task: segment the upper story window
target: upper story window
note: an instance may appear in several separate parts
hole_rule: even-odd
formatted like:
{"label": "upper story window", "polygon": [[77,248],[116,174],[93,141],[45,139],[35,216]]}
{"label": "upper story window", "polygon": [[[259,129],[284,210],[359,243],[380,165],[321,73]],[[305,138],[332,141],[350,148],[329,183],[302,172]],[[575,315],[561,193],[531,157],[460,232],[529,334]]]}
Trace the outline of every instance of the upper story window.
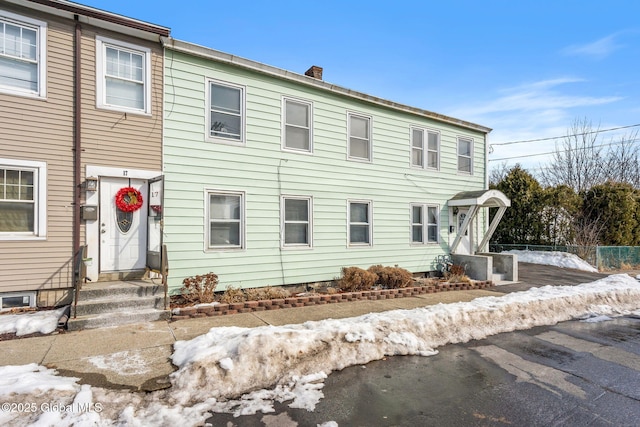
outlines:
{"label": "upper story window", "polygon": [[371,201],[348,201],[348,242],[350,246],[372,246],[372,205]]}
{"label": "upper story window", "polygon": [[348,159],[371,161],[372,157],[371,128],[371,119],[370,117],[348,113],[348,133],[349,137],[348,146]]}
{"label": "upper story window", "polygon": [[0,91],[8,93],[40,97],[44,98],[46,94],[46,37],[47,23],[7,12],[0,11]]}
{"label": "upper story window", "polygon": [[473,140],[469,138],[458,137],[458,171],[464,173],[469,174],[473,174]]}
{"label": "upper story window", "polygon": [[222,139],[228,142],[244,143],[245,109],[244,87],[216,81],[208,81],[209,114],[207,122],[208,138]]}
{"label": "upper story window", "polygon": [[411,156],[411,165],[420,168],[439,169],[439,164],[440,136],[439,132],[431,131],[418,128],[412,128],[411,137],[411,145],[412,149]]}
{"label": "upper story window", "polygon": [[147,114],[151,114],[151,53],[150,49],[98,36],[96,37],[97,107],[120,111]]}
{"label": "upper story window", "polygon": [[15,240],[46,236],[46,164],[42,162],[23,161],[8,159],[0,159],[0,239],[8,239]]}
{"label": "upper story window", "polygon": [[208,206],[207,249],[240,249],[244,248],[244,231],[245,227],[244,200],[244,193],[212,192],[207,192]]}
{"label": "upper story window", "polygon": [[284,247],[304,247],[308,248],[312,246],[312,206],[310,197],[297,197],[283,196],[282,201],[282,243]]}
{"label": "upper story window", "polygon": [[312,103],[303,101],[285,98],[283,100],[283,111],[284,133],[283,148],[285,149],[306,152],[312,152]]}

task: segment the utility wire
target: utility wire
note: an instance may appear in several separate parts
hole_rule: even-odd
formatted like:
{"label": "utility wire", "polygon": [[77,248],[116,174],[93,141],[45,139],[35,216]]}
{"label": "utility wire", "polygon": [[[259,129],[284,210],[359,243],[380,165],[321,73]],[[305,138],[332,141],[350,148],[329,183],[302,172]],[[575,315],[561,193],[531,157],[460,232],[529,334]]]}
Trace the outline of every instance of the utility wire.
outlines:
{"label": "utility wire", "polygon": [[537,139],[523,140],[506,142],[498,143],[491,143],[490,146],[497,146],[517,144],[524,143],[532,142],[545,141],[574,136],[587,135],[597,133],[608,132],[623,129],[636,127],[640,127],[640,124],[635,124],[633,125],[622,126],[618,127],[605,129],[601,129],[593,131],[575,134],[571,134],[559,136],[542,138]]}
{"label": "utility wire", "polygon": [[488,162],[493,162],[497,161],[510,160],[514,159],[525,158],[554,154],[557,152],[569,152],[574,151],[585,150],[593,148],[599,148],[607,146],[619,145],[624,143],[628,143],[640,141],[640,138],[636,138],[634,139],[625,140],[617,142],[613,142],[587,147],[571,148],[563,150],[557,150],[552,152],[548,152],[516,156],[500,158],[496,159],[488,159]]}

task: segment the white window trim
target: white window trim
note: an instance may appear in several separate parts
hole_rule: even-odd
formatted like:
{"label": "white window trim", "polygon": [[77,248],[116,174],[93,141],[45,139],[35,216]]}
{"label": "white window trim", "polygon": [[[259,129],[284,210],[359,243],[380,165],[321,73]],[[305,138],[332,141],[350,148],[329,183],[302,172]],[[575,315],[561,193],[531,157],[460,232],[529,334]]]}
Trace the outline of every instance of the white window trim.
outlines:
{"label": "white window trim", "polygon": [[[373,126],[373,120],[372,116],[360,113],[348,111],[347,114],[347,160],[368,163],[373,163],[373,136],[372,132]],[[351,117],[356,117],[368,120],[369,150],[369,158],[365,159],[360,157],[355,157],[351,155],[351,146],[350,142],[351,136]]]}
{"label": "white window trim", "polygon": [[[353,199],[349,199],[347,202],[347,247],[357,247],[361,248],[366,247],[373,247],[373,204],[372,200]],[[351,221],[350,214],[351,216],[351,211],[350,206],[352,203],[367,204],[368,208],[369,228],[369,243],[351,243],[351,235],[350,231]]]}
{"label": "white window trim", "polygon": [[[246,195],[244,191],[233,191],[213,189],[208,188],[204,190],[204,201],[205,205],[204,209],[205,213],[204,224],[204,252],[217,252],[240,251],[246,250],[246,199]],[[210,246],[210,195],[224,195],[239,196],[241,213],[240,220],[240,246],[233,245],[225,246]]]}
{"label": "white window trim", "polygon": [[38,91],[34,91],[18,89],[10,86],[0,86],[0,92],[10,94],[42,99],[46,99],[47,87],[47,23],[43,21],[38,20],[9,12],[0,10],[0,19],[12,21],[19,25],[34,27],[38,30],[38,48],[37,52],[38,58]]}
{"label": "white window trim", "polygon": [[[152,115],[151,100],[152,85],[151,82],[151,50],[148,48],[117,40],[96,35],[96,108],[144,115]],[[145,71],[144,76],[144,109],[130,108],[106,103],[106,81],[105,77],[106,69],[106,46],[112,46],[119,49],[128,50],[144,56]]]}
{"label": "white window trim", "polygon": [[[441,133],[437,130],[416,126],[410,126],[410,156],[409,160],[411,168],[425,170],[439,171],[441,162],[440,154],[441,140]],[[415,130],[423,132],[422,164],[422,166],[416,165],[413,164],[413,134]],[[436,150],[437,160],[437,167],[432,167],[428,165],[429,153],[429,134],[431,133],[437,135],[437,146]]]}
{"label": "white window trim", "polygon": [[[311,101],[301,99],[287,96],[283,96],[281,105],[282,137],[281,147],[283,151],[309,155],[313,154],[314,145],[313,140],[314,117],[313,102]],[[309,109],[309,150],[291,148],[286,146],[286,105],[287,101],[308,105]]]}
{"label": "white window trim", "polygon": [[0,158],[0,167],[4,166],[10,168],[12,167],[30,169],[34,170],[35,175],[34,182],[37,186],[36,190],[37,194],[34,198],[35,208],[34,223],[34,233],[28,233],[0,232],[0,240],[45,240],[47,233],[47,166],[46,162],[34,161],[28,161]]}
{"label": "white window trim", "polygon": [[[281,230],[280,234],[281,238],[281,248],[289,250],[292,249],[313,249],[313,196],[282,195],[281,198],[280,208],[281,224]],[[306,200],[308,203],[308,244],[285,244],[285,200],[293,200]]]}
{"label": "white window trim", "polygon": [[[410,203],[409,228],[410,232],[409,236],[411,246],[436,245],[441,242],[440,231],[440,210],[439,205],[426,203]],[[422,207],[422,232],[423,242],[417,242],[413,241],[413,207],[417,207]],[[436,226],[437,230],[436,237],[436,241],[429,241],[428,229],[430,224],[428,222],[428,208],[436,208]]]}
{"label": "white window trim", "polygon": [[[233,145],[246,145],[246,123],[247,119],[246,114],[246,86],[210,78],[205,78],[205,83],[206,103],[205,110],[206,114],[205,141]],[[211,83],[232,88],[239,89],[241,93],[240,105],[241,115],[241,121],[240,140],[236,140],[222,137],[211,136]]]}
{"label": "white window trim", "polygon": [[[469,137],[463,137],[459,136],[457,139],[457,144],[456,169],[458,174],[469,175],[473,175],[474,171],[474,139]],[[466,156],[461,156],[460,151],[460,143],[462,140],[470,142],[470,157],[469,155],[470,163],[470,171],[461,171],[459,167],[459,161],[460,157],[468,157]]]}
{"label": "white window trim", "polygon": [[6,293],[0,293],[0,312],[7,311],[11,310],[11,308],[3,308],[3,299],[7,297],[11,298],[12,297],[29,297],[29,305],[24,307],[36,307],[36,292],[10,292]]}

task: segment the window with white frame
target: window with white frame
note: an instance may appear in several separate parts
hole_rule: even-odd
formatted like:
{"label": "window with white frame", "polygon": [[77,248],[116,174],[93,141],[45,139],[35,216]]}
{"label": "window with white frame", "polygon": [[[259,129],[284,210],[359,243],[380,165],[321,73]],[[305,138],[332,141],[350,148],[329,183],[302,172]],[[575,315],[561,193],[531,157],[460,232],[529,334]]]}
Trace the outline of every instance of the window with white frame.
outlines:
{"label": "window with white frame", "polygon": [[45,22],[3,11],[0,11],[0,90],[9,93],[42,97],[46,97],[46,34],[47,26]]}
{"label": "window with white frame", "polygon": [[244,193],[212,192],[207,192],[208,215],[207,240],[209,249],[240,249],[244,248],[244,230],[245,226],[244,217]]}
{"label": "window with white frame", "polygon": [[36,307],[36,292],[24,292],[22,293],[0,293],[0,311],[10,310],[12,309],[28,307]]}
{"label": "window with white frame", "polygon": [[244,139],[244,126],[245,122],[244,113],[244,87],[221,82],[217,81],[209,80],[208,84],[209,112],[207,121],[208,137],[225,140],[228,142],[243,143]]}
{"label": "window with white frame", "polygon": [[348,158],[351,159],[371,161],[372,157],[371,128],[371,118],[365,116],[348,113],[348,132],[349,136],[348,147]]}
{"label": "window with white frame", "polygon": [[0,159],[0,239],[26,239],[34,237],[46,237],[46,164],[42,162],[20,161],[9,159]]}
{"label": "window with white frame", "polygon": [[472,174],[473,172],[473,139],[458,137],[458,171],[463,173]]}
{"label": "window with white frame", "polygon": [[306,152],[312,152],[312,103],[304,101],[285,98],[283,100],[283,111],[284,133],[283,148],[291,150]]}
{"label": "window with white frame", "polygon": [[297,197],[283,196],[282,201],[282,210],[281,214],[282,220],[282,243],[284,247],[312,247],[312,203],[310,197]]}
{"label": "window with white frame", "polygon": [[434,205],[418,204],[411,204],[411,240],[414,244],[437,243],[439,242],[438,233],[439,228],[438,213],[438,207]]}
{"label": "window with white frame", "polygon": [[151,114],[151,53],[150,49],[115,40],[97,36],[96,39],[97,107],[102,108],[134,113]]}
{"label": "window with white frame", "polygon": [[412,149],[411,156],[411,165],[415,167],[422,168],[439,169],[439,156],[440,136],[439,132],[431,131],[418,128],[412,128],[411,135],[411,145]]}
{"label": "window with white frame", "polygon": [[348,232],[348,241],[349,245],[361,245],[372,246],[372,205],[371,201],[348,201],[348,221],[349,225]]}

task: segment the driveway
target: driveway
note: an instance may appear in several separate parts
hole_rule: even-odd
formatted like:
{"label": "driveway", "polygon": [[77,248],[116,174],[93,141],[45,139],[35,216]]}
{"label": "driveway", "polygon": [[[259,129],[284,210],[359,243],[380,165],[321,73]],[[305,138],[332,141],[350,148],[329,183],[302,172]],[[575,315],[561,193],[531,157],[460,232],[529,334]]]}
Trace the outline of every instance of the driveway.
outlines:
{"label": "driveway", "polygon": [[532,287],[539,287],[549,285],[565,285],[574,286],[583,283],[592,282],[608,276],[613,273],[595,273],[574,269],[538,264],[518,262],[519,283],[496,286],[491,290],[504,293],[527,290]]}

